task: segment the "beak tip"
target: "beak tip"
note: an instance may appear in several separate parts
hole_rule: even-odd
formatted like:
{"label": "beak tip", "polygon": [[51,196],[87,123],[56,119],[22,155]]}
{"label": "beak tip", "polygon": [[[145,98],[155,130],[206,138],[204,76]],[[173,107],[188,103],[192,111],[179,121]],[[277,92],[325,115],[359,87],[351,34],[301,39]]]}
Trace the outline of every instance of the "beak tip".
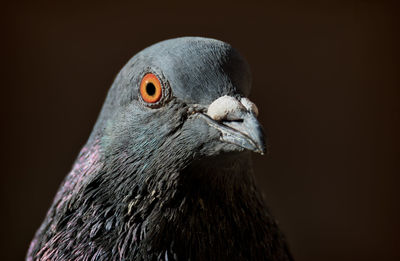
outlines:
{"label": "beak tip", "polygon": [[257,146],[257,150],[254,151],[258,153],[260,153],[258,154],[265,155],[267,152],[267,148],[264,142],[263,142]]}

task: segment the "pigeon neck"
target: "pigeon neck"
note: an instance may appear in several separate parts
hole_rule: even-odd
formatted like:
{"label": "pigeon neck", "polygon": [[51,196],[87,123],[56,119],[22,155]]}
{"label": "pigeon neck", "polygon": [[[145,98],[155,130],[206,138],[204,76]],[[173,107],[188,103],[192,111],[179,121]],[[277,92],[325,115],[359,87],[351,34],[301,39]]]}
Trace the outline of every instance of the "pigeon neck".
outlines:
{"label": "pigeon neck", "polygon": [[[180,256],[191,256],[195,259],[196,253],[202,253],[206,260],[223,260],[225,256],[218,256],[219,250],[224,249],[229,253],[233,249],[237,249],[239,241],[242,248],[258,254],[263,255],[265,250],[259,245],[266,244],[268,240],[265,235],[274,235],[274,222],[266,211],[262,198],[255,188],[253,176],[248,155],[225,155],[214,158],[207,158],[192,164],[181,173],[182,180],[173,197],[165,202],[167,207],[164,211],[160,212],[150,220],[150,234],[156,238],[163,238],[158,245],[153,245],[154,248],[160,251],[171,248],[169,254],[174,253]],[[230,260],[236,259],[238,256],[231,255]],[[238,259],[250,260],[244,256]],[[174,246],[169,244],[175,242]]]}

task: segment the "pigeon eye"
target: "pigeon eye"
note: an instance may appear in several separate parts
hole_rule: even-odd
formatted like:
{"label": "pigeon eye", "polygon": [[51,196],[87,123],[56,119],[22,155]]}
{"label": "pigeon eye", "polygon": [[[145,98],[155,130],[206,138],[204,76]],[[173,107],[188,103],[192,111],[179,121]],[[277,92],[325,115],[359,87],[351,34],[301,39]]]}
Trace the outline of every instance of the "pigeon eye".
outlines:
{"label": "pigeon eye", "polygon": [[155,103],[159,101],[161,99],[162,95],[162,87],[160,81],[156,78],[158,77],[151,73],[147,73],[143,78],[140,85],[140,93],[143,100],[147,103]]}

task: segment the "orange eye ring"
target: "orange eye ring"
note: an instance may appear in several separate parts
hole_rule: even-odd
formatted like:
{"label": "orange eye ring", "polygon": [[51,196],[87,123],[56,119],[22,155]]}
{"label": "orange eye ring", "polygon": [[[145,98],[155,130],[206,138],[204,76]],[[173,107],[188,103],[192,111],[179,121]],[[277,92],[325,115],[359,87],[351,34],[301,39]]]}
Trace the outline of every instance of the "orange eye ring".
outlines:
{"label": "orange eye ring", "polygon": [[161,99],[162,95],[162,88],[161,84],[156,75],[155,75],[151,73],[147,73],[143,78],[140,85],[140,93],[143,100],[147,103],[155,103],[159,101]]}

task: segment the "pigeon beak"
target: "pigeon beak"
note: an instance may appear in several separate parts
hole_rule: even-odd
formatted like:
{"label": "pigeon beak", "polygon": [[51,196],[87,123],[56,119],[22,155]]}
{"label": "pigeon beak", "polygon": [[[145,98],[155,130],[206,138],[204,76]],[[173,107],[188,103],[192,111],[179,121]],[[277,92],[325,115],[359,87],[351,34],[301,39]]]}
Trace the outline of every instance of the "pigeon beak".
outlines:
{"label": "pigeon beak", "polygon": [[257,107],[248,98],[242,98],[239,100],[231,96],[222,96],[209,105],[206,114],[201,114],[205,117],[208,124],[220,131],[221,135],[220,139],[225,142],[234,144],[245,149],[259,153],[263,155],[266,151],[266,147],[264,137],[262,126],[257,119],[258,111]]}

